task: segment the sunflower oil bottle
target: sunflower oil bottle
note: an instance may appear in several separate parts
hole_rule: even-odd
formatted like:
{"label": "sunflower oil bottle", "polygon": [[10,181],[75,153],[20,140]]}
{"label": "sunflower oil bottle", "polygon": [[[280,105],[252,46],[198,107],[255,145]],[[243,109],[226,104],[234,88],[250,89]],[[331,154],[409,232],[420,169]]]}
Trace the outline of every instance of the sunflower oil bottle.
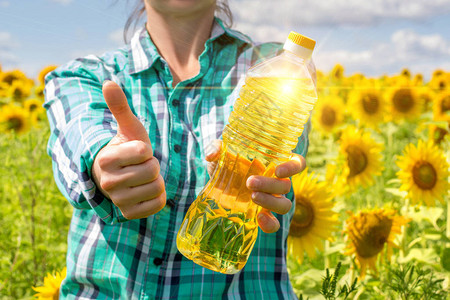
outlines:
{"label": "sunflower oil bottle", "polygon": [[177,247],[182,254],[196,263],[212,270],[228,274],[234,274],[244,267],[256,240],[258,231],[256,217],[261,208],[252,202],[251,192],[246,186],[246,179],[252,175],[274,176],[275,166],[289,159],[292,151],[295,147],[317,99],[315,85],[306,65],[315,46],[315,41],[295,32],[291,32],[283,47],[284,51],[279,55],[250,68],[246,75],[245,85],[241,89],[223,133],[222,153],[215,171],[210,180],[188,210],[177,236]]}

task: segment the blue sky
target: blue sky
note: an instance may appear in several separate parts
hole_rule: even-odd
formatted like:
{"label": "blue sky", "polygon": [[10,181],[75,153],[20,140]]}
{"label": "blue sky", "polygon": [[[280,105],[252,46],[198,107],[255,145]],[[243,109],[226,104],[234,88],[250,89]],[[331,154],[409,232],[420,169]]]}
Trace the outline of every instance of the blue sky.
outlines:
{"label": "blue sky", "polygon": [[[373,0],[369,1],[355,0],[228,0],[235,19],[233,27],[244,32],[256,40],[283,42],[289,31],[294,30],[314,38],[317,44],[313,57],[318,68],[327,72],[337,63],[341,63],[345,68],[346,76],[358,72],[374,77],[386,74],[391,75],[399,72],[406,67],[414,73],[421,73],[428,79],[433,70],[440,68],[450,72],[450,0]],[[0,63],[4,70],[20,68],[30,77],[34,77],[42,67],[51,64],[59,65],[77,57],[93,54],[99,54],[116,48],[122,45],[122,30],[128,15],[131,11],[136,0],[0,0]]]}

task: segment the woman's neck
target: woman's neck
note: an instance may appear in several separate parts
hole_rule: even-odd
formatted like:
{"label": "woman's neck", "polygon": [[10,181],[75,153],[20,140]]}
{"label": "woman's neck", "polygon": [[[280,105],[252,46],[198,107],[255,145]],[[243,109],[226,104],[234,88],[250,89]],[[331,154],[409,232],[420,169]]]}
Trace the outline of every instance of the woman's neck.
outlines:
{"label": "woman's neck", "polygon": [[165,14],[160,13],[150,7],[147,7],[147,29],[155,45],[162,56],[168,64],[173,77],[173,87],[179,82],[193,77],[198,74],[200,67],[198,59],[200,55],[203,51],[206,40],[210,37],[211,29],[213,24],[215,7],[211,7],[207,12],[203,12],[196,15],[184,16]]}

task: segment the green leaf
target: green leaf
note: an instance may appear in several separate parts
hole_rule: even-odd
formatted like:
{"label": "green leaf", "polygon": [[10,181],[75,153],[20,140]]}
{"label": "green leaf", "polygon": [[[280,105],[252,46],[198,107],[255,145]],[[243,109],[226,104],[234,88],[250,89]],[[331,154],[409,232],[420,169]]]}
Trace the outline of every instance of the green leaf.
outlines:
{"label": "green leaf", "polygon": [[444,249],[443,250],[443,251],[441,259],[441,264],[444,269],[448,271],[450,271],[450,248],[448,247]]}
{"label": "green leaf", "polygon": [[386,183],[386,185],[390,185],[389,186],[393,184],[401,184],[402,181],[400,180],[402,179],[395,178],[388,180]]}
{"label": "green leaf", "polygon": [[438,228],[437,222],[438,220],[442,215],[444,211],[443,208],[437,207],[428,207],[422,206],[417,208],[413,207],[410,207],[408,211],[408,215],[406,215],[414,220],[414,221],[419,223],[424,220],[428,220],[435,228]]}
{"label": "green leaf", "polygon": [[431,265],[438,263],[439,257],[433,248],[414,248],[409,251],[409,252],[407,256],[403,258],[399,258],[399,263],[403,264],[411,261],[414,260],[418,261]]}
{"label": "green leaf", "polygon": [[331,247],[330,247],[324,252],[324,256],[327,256],[336,253],[341,252],[346,247],[345,243],[340,243],[335,245]]}
{"label": "green leaf", "polygon": [[385,191],[395,196],[397,196],[401,198],[406,198],[407,194],[407,192],[403,191],[401,191],[397,188],[385,188]]}

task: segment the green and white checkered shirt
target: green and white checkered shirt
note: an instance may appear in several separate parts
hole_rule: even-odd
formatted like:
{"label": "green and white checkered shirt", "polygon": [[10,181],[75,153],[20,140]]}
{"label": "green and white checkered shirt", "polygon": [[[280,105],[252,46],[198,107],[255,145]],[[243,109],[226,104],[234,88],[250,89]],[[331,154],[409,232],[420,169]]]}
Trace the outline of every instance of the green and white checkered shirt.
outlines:
{"label": "green and white checkered shirt", "polygon": [[[246,265],[239,273],[232,275],[217,273],[195,264],[180,254],[176,246],[176,235],[189,206],[208,181],[204,149],[212,140],[220,138],[246,70],[258,61],[275,55],[281,48],[279,43],[254,44],[247,36],[223,26],[220,20],[216,18],[211,35],[199,59],[201,67],[199,74],[172,87],[172,77],[167,64],[160,55],[144,27],[136,32],[129,45],[101,56],[89,56],[73,60],[46,76],[45,103],[52,131],[47,150],[52,157],[54,174],[57,184],[74,209],[68,240],[67,277],[62,283],[61,298],[98,299],[296,299],[288,277],[286,262],[286,241],[294,207],[287,215],[276,215],[282,225],[278,233],[266,234],[261,231]],[[113,80],[123,88],[130,106],[147,130],[166,185],[167,205],[160,212],[147,218],[127,221],[116,206],[98,191],[91,177],[91,168],[96,154],[116,133],[117,124],[106,104],[102,94],[102,83],[106,80]],[[308,143],[309,122],[295,152],[306,155]],[[292,200],[292,189],[288,196]]]}

